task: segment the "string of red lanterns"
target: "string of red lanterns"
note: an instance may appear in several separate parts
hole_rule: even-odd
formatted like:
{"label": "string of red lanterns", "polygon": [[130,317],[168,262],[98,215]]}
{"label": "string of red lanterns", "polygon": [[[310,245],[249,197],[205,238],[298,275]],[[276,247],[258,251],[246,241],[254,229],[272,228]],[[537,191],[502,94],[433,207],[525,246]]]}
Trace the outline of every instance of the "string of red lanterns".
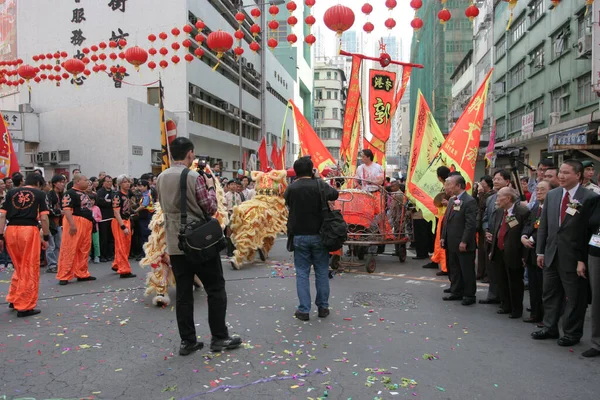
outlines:
{"label": "string of red lanterns", "polygon": [[[309,14],[305,19],[305,24],[307,25],[309,29],[309,33],[305,37],[305,41],[308,45],[310,48],[316,41],[316,37],[311,33],[312,29],[312,27],[316,22],[316,18],[311,14]],[[311,10],[314,5],[316,4],[316,0],[305,0],[305,5]]]}

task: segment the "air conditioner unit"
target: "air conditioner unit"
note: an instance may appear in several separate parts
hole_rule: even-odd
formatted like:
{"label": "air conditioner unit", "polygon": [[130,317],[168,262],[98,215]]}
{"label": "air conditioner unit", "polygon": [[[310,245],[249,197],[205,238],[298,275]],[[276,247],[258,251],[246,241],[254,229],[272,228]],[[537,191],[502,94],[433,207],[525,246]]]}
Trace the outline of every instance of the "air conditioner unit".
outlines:
{"label": "air conditioner unit", "polygon": [[57,151],[54,151],[50,152],[50,163],[53,164],[58,164],[59,160],[59,152]]}
{"label": "air conditioner unit", "polygon": [[222,109],[228,112],[233,113],[235,108],[234,106],[228,103],[223,103],[221,106]]}
{"label": "air conditioner unit", "polygon": [[151,156],[151,163],[154,164],[162,164],[162,155],[160,151],[152,151]]}
{"label": "air conditioner unit", "polygon": [[553,112],[549,114],[550,120],[550,126],[553,126],[559,124],[560,120],[560,113],[558,112]]}
{"label": "air conditioner unit", "polygon": [[253,70],[254,68],[254,64],[252,63],[247,63],[246,66],[249,70]]}
{"label": "air conditioner unit", "polygon": [[30,104],[29,103],[25,103],[23,104],[19,104],[18,108],[20,113],[31,113],[34,111]]}
{"label": "air conditioner unit", "polygon": [[579,39],[577,45],[577,58],[580,59],[587,59],[591,55],[592,47],[592,36],[590,35],[585,35]]}
{"label": "air conditioner unit", "polygon": [[193,86],[192,90],[192,94],[198,97],[202,96],[201,95],[201,88],[197,86]]}

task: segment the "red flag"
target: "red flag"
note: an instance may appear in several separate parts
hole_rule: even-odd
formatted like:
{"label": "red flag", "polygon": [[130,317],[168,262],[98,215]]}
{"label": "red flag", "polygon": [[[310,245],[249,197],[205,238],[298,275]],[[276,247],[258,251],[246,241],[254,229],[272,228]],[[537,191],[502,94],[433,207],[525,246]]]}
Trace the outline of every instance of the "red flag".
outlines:
{"label": "red flag", "polygon": [[267,137],[263,136],[261,143],[258,149],[258,157],[261,171],[265,172],[269,166],[267,151],[266,138]]}
{"label": "red flag", "polygon": [[277,144],[274,142],[272,146],[271,157],[271,161],[275,170],[280,170],[282,169],[280,165],[281,161],[280,154],[277,148]]}
{"label": "red flag", "polygon": [[16,172],[19,172],[20,168],[18,162],[17,156],[14,149],[11,138],[6,125],[6,123],[3,119],[3,122],[0,126],[0,133],[2,140],[0,140],[0,179],[11,175]]}

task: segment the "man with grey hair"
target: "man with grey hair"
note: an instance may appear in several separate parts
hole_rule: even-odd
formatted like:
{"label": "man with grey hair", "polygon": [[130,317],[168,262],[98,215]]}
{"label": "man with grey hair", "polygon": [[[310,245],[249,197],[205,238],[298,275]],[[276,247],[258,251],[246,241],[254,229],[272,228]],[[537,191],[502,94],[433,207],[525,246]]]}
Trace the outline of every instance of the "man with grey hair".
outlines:
{"label": "man with grey hair", "polygon": [[128,259],[130,253],[132,238],[132,229],[130,219],[133,213],[133,210],[137,203],[136,197],[130,189],[132,180],[129,176],[122,174],[117,177],[117,184],[118,190],[113,197],[112,201],[114,216],[111,227],[115,243],[115,258],[112,267],[113,271],[117,272],[121,278],[132,278],[137,276],[131,272],[131,267]]}
{"label": "man with grey hair", "polygon": [[518,192],[508,186],[499,190],[496,199],[496,209],[492,218],[493,226],[489,227],[492,237],[490,259],[494,265],[498,286],[498,293],[502,305],[497,314],[509,314],[509,318],[513,319],[520,318],[523,312],[523,306],[524,284],[523,279],[524,269],[522,260],[523,250],[521,239],[522,233],[529,217],[529,208],[520,204]]}

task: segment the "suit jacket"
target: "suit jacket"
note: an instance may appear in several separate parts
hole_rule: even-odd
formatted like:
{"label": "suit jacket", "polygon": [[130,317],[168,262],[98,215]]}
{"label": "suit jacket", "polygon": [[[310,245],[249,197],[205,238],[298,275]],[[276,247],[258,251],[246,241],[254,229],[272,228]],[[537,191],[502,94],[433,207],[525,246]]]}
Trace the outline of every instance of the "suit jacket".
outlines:
{"label": "suit jacket", "polygon": [[486,200],[486,207],[482,217],[482,228],[484,232],[490,232],[490,227],[494,225],[491,220],[493,214],[496,208],[495,204],[497,196],[497,192],[494,191]]}
{"label": "suit jacket", "polygon": [[559,267],[566,271],[572,272],[576,270],[577,261],[584,259],[586,240],[586,229],[587,223],[583,220],[591,203],[598,195],[584,188],[580,185],[573,198],[581,204],[574,215],[566,214],[564,221],[559,225],[560,211],[563,194],[563,188],[553,189],[547,194],[540,220],[540,225],[538,230],[536,252],[545,256],[545,265],[550,267],[556,256],[560,247],[560,262]]}
{"label": "suit jacket", "polygon": [[[518,224],[512,227],[508,225],[504,238],[504,249],[503,256],[504,262],[508,268],[518,268],[522,267],[522,250],[523,246],[521,242],[522,233],[529,218],[530,213],[527,208],[518,204],[515,204],[512,212]],[[491,245],[491,250],[490,257],[493,258],[498,248],[498,237],[504,217],[504,209],[500,208],[495,211],[493,216],[494,226],[489,229],[492,230],[493,237]]]}
{"label": "suit jacket", "polygon": [[[540,210],[540,203],[537,201],[535,201],[531,209],[530,215],[528,220],[523,230],[522,235],[529,237],[533,237],[534,241],[534,247],[530,249],[531,248],[524,247],[523,256],[528,264],[535,260],[537,254],[536,249],[538,232],[539,224],[536,228],[536,221],[538,221],[538,210]],[[541,213],[539,218],[541,220]]]}
{"label": "suit jacket", "polygon": [[454,201],[457,197],[452,197],[449,202],[442,227],[442,239],[444,239],[444,248],[450,251],[458,252],[460,243],[463,242],[467,244],[467,251],[476,251],[476,220],[478,208],[476,200],[466,192],[460,197],[461,203],[460,210],[454,211]]}

